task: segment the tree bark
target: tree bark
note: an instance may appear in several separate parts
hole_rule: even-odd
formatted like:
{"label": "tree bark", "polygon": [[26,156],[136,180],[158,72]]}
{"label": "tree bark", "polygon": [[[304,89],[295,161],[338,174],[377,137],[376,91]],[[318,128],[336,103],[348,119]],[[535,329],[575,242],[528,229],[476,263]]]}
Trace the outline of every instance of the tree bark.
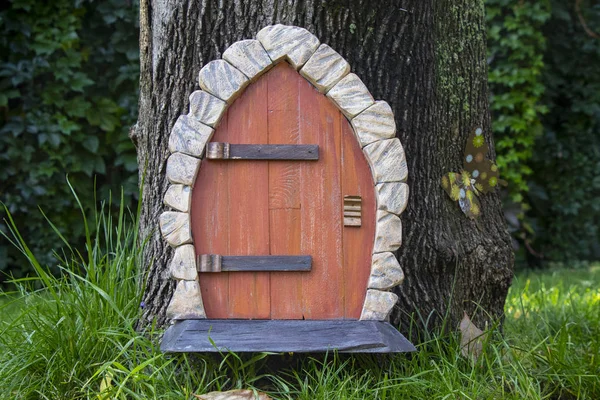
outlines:
{"label": "tree bark", "polygon": [[189,94],[198,88],[197,73],[207,62],[221,57],[223,51],[234,42],[253,37],[264,26],[277,23],[304,27],[341,54],[376,98],[386,100],[394,110],[398,135],[405,148],[409,169],[410,201],[403,216],[404,238],[398,257],[406,275],[405,282],[395,291],[401,298],[391,319],[405,332],[411,326],[434,328],[447,316],[447,327],[455,329],[465,310],[479,326],[502,317],[506,294],[512,278],[513,255],[498,193],[481,196],[482,216],[475,222],[468,219],[443,191],[439,182],[444,173],[460,171],[465,143],[470,131],[481,125],[492,150],[488,98],[484,9],[482,0],[327,0],[223,0],[219,1],[199,0],[141,0],[141,73],[139,122],[133,135],[138,147],[138,159],[143,186],[143,205],[140,230],[147,239],[143,258],[148,275],[145,296],[144,321],[165,322],[165,311],[174,287],[167,275],[167,263],[173,253],[159,235],[157,220],[163,210],[162,199],[168,185],[165,176],[168,134],[177,117],[187,112]]}

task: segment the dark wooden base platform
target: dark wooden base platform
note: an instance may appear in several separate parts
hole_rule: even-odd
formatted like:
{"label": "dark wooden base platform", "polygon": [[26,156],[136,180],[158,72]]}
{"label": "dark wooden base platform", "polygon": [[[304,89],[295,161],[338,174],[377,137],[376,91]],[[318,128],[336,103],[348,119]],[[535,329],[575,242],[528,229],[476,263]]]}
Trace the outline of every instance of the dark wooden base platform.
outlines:
{"label": "dark wooden base platform", "polygon": [[333,320],[186,320],[178,321],[166,330],[160,348],[164,352],[219,352],[223,351],[242,352],[323,352],[335,350],[346,353],[395,353],[416,351],[415,347],[401,334],[388,323],[379,321]]}

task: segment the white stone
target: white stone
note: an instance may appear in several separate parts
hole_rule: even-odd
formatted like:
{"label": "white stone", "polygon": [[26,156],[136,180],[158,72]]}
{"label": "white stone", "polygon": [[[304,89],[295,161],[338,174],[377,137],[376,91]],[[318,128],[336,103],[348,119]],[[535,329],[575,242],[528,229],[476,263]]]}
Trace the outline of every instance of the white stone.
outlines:
{"label": "white stone", "polygon": [[202,123],[212,127],[215,127],[219,122],[227,107],[227,103],[212,95],[204,91],[199,90],[194,92],[189,96],[190,106],[190,111],[188,115],[193,117]]}
{"label": "white stone", "polygon": [[356,74],[350,73],[340,80],[334,87],[330,89],[327,95],[350,120],[368,107],[374,104],[374,99],[364,84]]}
{"label": "white stone", "polygon": [[378,210],[376,216],[377,221],[376,223],[375,240],[373,253],[392,252],[397,250],[402,245],[402,224],[400,218],[393,214],[383,211]]}
{"label": "white stone", "polygon": [[325,93],[331,89],[334,85],[350,72],[350,66],[348,62],[329,46],[325,44],[321,44],[315,53],[311,57],[300,71],[300,74],[312,83],[321,93]]}
{"label": "white stone", "polygon": [[175,247],[192,242],[190,222],[190,217],[188,213],[168,211],[162,213],[159,220],[161,232],[163,237],[171,246]]}
{"label": "white stone", "polygon": [[371,167],[371,170],[375,183],[390,182],[403,182],[407,180],[408,170],[404,150],[398,138],[384,140],[377,141],[366,146],[363,150],[368,161]]}
{"label": "white stone", "polygon": [[265,27],[257,33],[257,37],[273,62],[276,62],[286,58],[293,67],[297,70],[303,66],[317,49],[319,45],[319,39],[303,28],[278,24]]}
{"label": "white stone", "polygon": [[190,207],[191,191],[191,187],[179,184],[175,184],[170,186],[165,194],[164,199],[164,204],[178,211],[189,213]]}
{"label": "white stone", "polygon": [[384,182],[376,185],[377,201],[378,209],[384,211],[399,215],[406,209],[409,193],[409,188],[407,184],[402,182]]}
{"label": "white stone", "polygon": [[369,279],[368,288],[372,289],[387,290],[399,285],[404,279],[404,274],[395,256],[390,252],[384,252],[386,253],[373,254],[372,261],[371,274]]}
{"label": "white stone", "polygon": [[231,45],[223,54],[222,58],[242,72],[248,79],[252,80],[261,74],[273,64],[269,56],[258,40],[242,40]]}
{"label": "white stone", "polygon": [[196,260],[194,247],[191,243],[177,247],[175,250],[174,256],[169,265],[170,274],[173,279],[193,281],[197,278]]}
{"label": "white stone", "polygon": [[396,126],[392,109],[386,101],[378,101],[377,102],[352,119],[351,123],[360,143],[361,148],[373,142],[385,139],[389,139],[395,137],[396,130]]}
{"label": "white stone", "polygon": [[174,153],[167,159],[166,176],[171,183],[180,183],[189,186],[193,186],[200,163],[200,159],[181,153]]}
{"label": "white stone", "polygon": [[199,77],[199,83],[201,88],[229,104],[231,104],[243,90],[249,82],[248,78],[241,72],[224,60],[216,60],[208,63],[200,70]]}
{"label": "white stone", "polygon": [[195,280],[191,281],[182,280],[177,283],[175,292],[166,311],[167,318],[175,320],[198,319],[205,319],[206,316],[201,295],[199,282]]}
{"label": "white stone", "polygon": [[179,152],[199,158],[201,158],[203,152],[206,144],[212,138],[214,131],[211,127],[205,125],[193,118],[191,118],[186,115],[181,115],[174,125],[169,138],[168,148],[171,153]]}
{"label": "white stone", "polygon": [[391,292],[380,291],[368,288],[365,301],[361,315],[360,320],[368,320],[383,321],[387,319],[398,299],[397,295]]}

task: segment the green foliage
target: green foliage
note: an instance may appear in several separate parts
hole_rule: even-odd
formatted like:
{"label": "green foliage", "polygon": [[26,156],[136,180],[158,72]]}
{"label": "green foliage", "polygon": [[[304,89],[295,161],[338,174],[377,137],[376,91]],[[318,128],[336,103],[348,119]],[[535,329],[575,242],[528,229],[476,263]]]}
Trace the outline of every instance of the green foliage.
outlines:
{"label": "green foliage", "polygon": [[308,358],[302,355],[237,354],[203,355],[165,355],[157,348],[161,332],[152,327],[142,333],[135,330],[143,292],[143,269],[140,264],[143,248],[136,247],[140,204],[136,216],[128,212],[122,194],[117,218],[112,217],[110,202],[99,207],[92,220],[86,220],[83,207],[77,211],[83,218],[85,251],[81,253],[51,224],[55,239],[66,250],[54,260],[60,267],[60,275],[54,276],[33,254],[8,213],[10,231],[7,237],[36,271],[33,277],[16,280],[17,292],[0,292],[0,399],[170,399],[174,398],[189,399],[209,391],[253,388],[267,392],[275,399],[398,399],[403,398],[550,399],[596,399],[600,395],[600,266],[574,271],[568,269],[548,271],[541,274],[523,273],[517,276],[507,298],[503,335],[494,326],[485,337],[482,354],[478,360],[461,356],[459,335],[453,328],[439,332],[422,332],[422,338],[408,338],[419,343],[415,354],[383,357],[330,354]]}
{"label": "green foliage", "polygon": [[[507,300],[504,335],[494,329],[487,335],[482,356],[476,361],[462,357],[457,332],[424,332],[416,354],[387,357],[352,356],[332,354],[308,358],[301,355],[285,356],[261,354],[251,355],[223,354],[212,357],[204,355],[164,355],[158,350],[159,331],[136,332],[134,326],[139,314],[143,288],[139,261],[142,249],[136,247],[137,219],[128,213],[122,199],[118,218],[112,219],[108,203],[96,213],[92,224],[85,221],[86,252],[78,253],[70,243],[64,242],[65,253],[55,261],[61,266],[61,276],[53,276],[34,256],[13,224],[10,238],[36,270],[34,278],[17,280],[18,292],[0,294],[0,399],[46,398],[51,399],[169,399],[173,398],[194,399],[193,395],[215,390],[255,388],[267,392],[275,399],[331,399],[474,398],[481,399],[600,398],[600,313],[600,267],[577,271],[565,270],[545,272],[540,275],[522,274],[516,278]],[[268,368],[268,359],[288,366],[283,369]],[[57,241],[65,240],[55,231]]]}
{"label": "green foliage", "polygon": [[544,67],[543,56],[546,45],[546,40],[541,28],[550,16],[550,0],[534,1],[486,0],[487,24],[488,22],[489,85],[492,96],[490,102],[493,120],[492,127],[495,139],[498,165],[503,179],[507,180],[511,200],[524,206],[524,194],[528,191],[527,179],[533,173],[529,161],[532,157],[535,139],[542,131],[540,118],[548,109],[540,101],[545,89],[540,77]]}
{"label": "green foliage", "polygon": [[581,19],[593,30],[600,31],[600,4],[590,1],[580,1],[578,14],[575,2],[563,2],[556,0],[513,2],[506,0],[487,0],[488,26],[488,42],[490,57],[489,81],[492,94],[491,104],[498,162],[502,176],[509,181],[509,195],[505,207],[517,237],[528,246],[528,254],[553,261],[580,260],[591,260],[600,258],[600,203],[596,200],[600,195],[600,71],[600,41],[586,33]]}
{"label": "green foliage", "polygon": [[[37,253],[49,254],[56,241],[43,229],[44,217],[36,211],[38,206],[56,216],[57,227],[69,238],[83,237],[84,229],[76,213],[73,200],[65,183],[65,175],[69,172],[70,179],[83,193],[94,194],[94,184],[104,198],[110,189],[124,185],[126,198],[131,199],[137,192],[137,169],[135,150],[128,137],[128,129],[136,119],[138,74],[137,6],[129,2],[114,0],[98,2],[63,0],[44,2],[29,0],[14,0],[0,10],[0,51],[2,57],[0,71],[0,199],[8,208]],[[26,266],[17,267],[15,250],[5,241],[0,241],[0,272],[10,270],[15,276],[22,276],[32,270]],[[83,204],[94,205],[94,199],[86,196]],[[6,226],[0,223],[0,230],[7,230]]]}
{"label": "green foliage", "polygon": [[[176,398],[188,398],[178,387],[179,382],[200,391],[208,375],[197,365],[191,366],[185,357],[172,361],[161,355],[157,347],[156,332],[152,331],[142,333],[135,331],[143,288],[139,259],[142,249],[135,246],[138,229],[136,216],[129,213],[122,195],[117,219],[112,217],[111,204],[105,204],[94,215],[94,224],[85,219],[79,223],[90,228],[84,231],[86,252],[80,253],[51,225],[55,241],[64,244],[65,252],[55,260],[61,269],[57,277],[39,262],[23,239],[8,211],[10,233],[7,237],[25,257],[35,271],[34,277],[21,279],[15,282],[19,290],[13,293],[0,293],[0,399],[24,399],[35,398],[58,399],[120,399],[129,398],[132,391],[145,393],[150,398],[162,398],[162,383],[169,382]],[[174,372],[183,367],[190,372],[188,381],[174,382]],[[82,207],[78,212],[86,217]],[[104,389],[104,395],[96,397]]]}
{"label": "green foliage", "polygon": [[517,276],[510,290],[505,307],[506,316],[505,327],[507,334],[507,341],[519,361],[539,383],[541,390],[550,398],[597,398],[600,394],[600,361],[597,356],[600,352],[600,315],[597,311],[600,305],[600,265],[575,271],[570,268],[550,270],[543,273],[525,272]]}
{"label": "green foliage", "polygon": [[[533,221],[536,234],[534,247],[548,258],[554,260],[587,260],[600,258],[600,182],[600,39],[591,37],[585,32],[575,9],[575,3],[552,0],[553,14],[543,32],[547,38],[548,46],[544,61],[546,66],[542,82],[546,88],[544,99],[549,111],[543,118],[544,132],[535,145],[536,151],[532,165],[536,173],[531,178],[530,200],[533,207],[527,216]],[[581,15],[589,27],[600,32],[600,4],[589,1],[581,1]]]}

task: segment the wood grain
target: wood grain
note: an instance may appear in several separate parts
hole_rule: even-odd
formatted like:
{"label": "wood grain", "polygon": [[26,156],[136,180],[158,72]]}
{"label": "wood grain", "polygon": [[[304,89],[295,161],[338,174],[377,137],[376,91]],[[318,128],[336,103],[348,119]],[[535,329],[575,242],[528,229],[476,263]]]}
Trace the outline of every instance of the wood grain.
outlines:
{"label": "wood grain", "polygon": [[161,352],[213,352],[222,351],[245,352],[324,352],[334,350],[351,353],[389,353],[412,352],[417,350],[410,342],[387,322],[377,321],[236,321],[211,320],[189,320],[177,322],[166,331],[161,344]]}
{"label": "wood grain", "polygon": [[342,180],[342,191],[345,196],[359,196],[361,200],[360,210],[361,214],[361,224],[359,228],[352,226],[344,226],[343,231],[343,258],[344,262],[343,277],[345,284],[345,292],[344,315],[348,318],[359,318],[361,313],[366,293],[362,288],[366,287],[371,269],[371,256],[373,248],[375,229],[376,201],[374,191],[374,182],[366,159],[358,143],[354,138],[354,132],[343,116],[342,121]]}
{"label": "wood grain", "polygon": [[[268,163],[248,161],[240,161],[229,165],[229,185],[230,243],[228,255],[269,255]],[[234,103],[228,111],[228,122],[230,127],[235,127],[236,139],[228,141],[245,144],[268,143],[267,108],[267,81],[262,79],[249,87],[241,98]],[[265,319],[270,317],[270,278],[268,272],[231,272],[229,280],[229,318]]]}
{"label": "wood grain", "polygon": [[[311,254],[301,252],[301,207],[300,192],[301,188],[300,175],[301,163],[293,163],[269,162],[269,194],[271,254]],[[298,111],[298,86],[303,79],[286,63],[281,63],[268,73],[268,105],[269,143],[281,143],[298,144],[300,140],[299,133],[299,120],[301,116]],[[303,319],[302,282],[303,274],[271,273],[271,310],[273,319]]]}
{"label": "wood grain", "polygon": [[[200,169],[193,189],[191,201],[191,213],[192,233],[196,254],[214,253],[219,254],[229,254],[229,228],[230,224],[228,179],[230,164],[209,162],[205,158],[201,163]],[[199,281],[206,314],[211,318],[228,318],[229,290],[229,273],[219,274],[199,273]],[[227,116],[225,116],[214,135],[215,140],[229,140],[231,135],[228,129]]]}
{"label": "wood grain", "polygon": [[340,112],[327,98],[321,95],[307,81],[302,81],[299,85],[300,139],[302,143],[317,143],[321,151],[320,159],[316,162],[301,164],[301,190],[300,194],[302,207],[301,222],[302,228],[301,253],[313,255],[313,268],[311,273],[303,276],[303,311],[306,319],[327,319],[344,317],[344,290],[342,256],[342,195],[340,186],[341,134],[341,121]]}
{"label": "wood grain", "polygon": [[[303,319],[302,282],[303,277],[307,272],[290,273],[286,272],[273,272],[271,275],[271,317],[274,319]],[[278,209],[270,210],[271,226],[271,254],[301,254],[300,244],[301,238],[301,209]]]}

